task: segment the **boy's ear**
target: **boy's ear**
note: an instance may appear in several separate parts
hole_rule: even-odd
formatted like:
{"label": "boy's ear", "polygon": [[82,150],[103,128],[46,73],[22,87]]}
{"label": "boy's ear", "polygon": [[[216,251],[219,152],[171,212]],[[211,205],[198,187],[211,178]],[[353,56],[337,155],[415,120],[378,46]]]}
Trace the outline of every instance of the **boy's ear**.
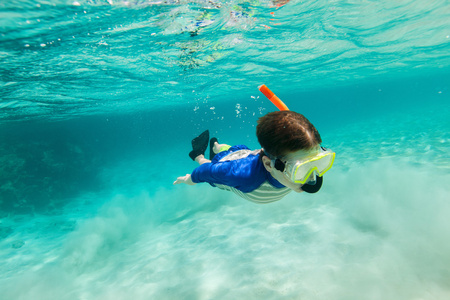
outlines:
{"label": "boy's ear", "polygon": [[262,161],[265,168],[268,172],[271,172],[272,170],[271,160],[268,157],[264,155],[262,158]]}

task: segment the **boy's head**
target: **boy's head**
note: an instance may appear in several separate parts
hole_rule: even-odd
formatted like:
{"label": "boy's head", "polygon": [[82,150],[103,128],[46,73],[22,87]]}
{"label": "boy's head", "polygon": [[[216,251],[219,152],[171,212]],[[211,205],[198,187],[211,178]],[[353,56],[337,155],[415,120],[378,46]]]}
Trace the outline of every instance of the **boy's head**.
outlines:
{"label": "boy's head", "polygon": [[321,144],[322,142],[320,135],[315,127],[302,115],[293,111],[277,111],[266,114],[266,115],[258,119],[257,132],[257,137],[260,144],[268,154],[277,157],[283,156],[289,153],[301,150],[309,150],[314,148]]}

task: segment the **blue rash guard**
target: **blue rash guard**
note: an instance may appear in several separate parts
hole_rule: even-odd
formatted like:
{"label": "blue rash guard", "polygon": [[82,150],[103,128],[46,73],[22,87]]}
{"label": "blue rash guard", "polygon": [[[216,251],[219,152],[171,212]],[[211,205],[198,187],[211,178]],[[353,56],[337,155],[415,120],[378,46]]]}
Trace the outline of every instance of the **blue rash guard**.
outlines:
{"label": "blue rash guard", "polygon": [[265,168],[259,154],[252,153],[245,157],[233,160],[229,160],[219,161],[223,158],[231,153],[241,150],[250,150],[246,145],[236,145],[227,150],[216,154],[211,163],[205,163],[196,168],[191,174],[191,178],[194,183],[208,182],[211,186],[215,187],[218,184],[232,187],[244,193],[249,193],[259,188],[266,181],[272,186],[277,189],[286,188],[269,174]]}

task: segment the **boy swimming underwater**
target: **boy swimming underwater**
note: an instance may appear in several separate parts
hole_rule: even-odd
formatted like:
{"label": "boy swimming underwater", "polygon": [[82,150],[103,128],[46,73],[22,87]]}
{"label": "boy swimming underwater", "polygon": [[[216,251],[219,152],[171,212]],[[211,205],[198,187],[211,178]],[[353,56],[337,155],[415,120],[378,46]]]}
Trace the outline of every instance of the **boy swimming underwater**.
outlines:
{"label": "boy swimming underwater", "polygon": [[[321,188],[323,181],[323,176],[333,165],[335,153],[320,146],[322,142],[320,135],[315,127],[301,114],[286,109],[285,110],[269,113],[258,120],[257,130],[256,134],[262,149],[252,151],[244,145],[229,146],[224,144],[219,144],[216,138],[209,139],[209,134],[208,130],[192,140],[193,150],[188,154],[192,159],[200,164],[192,173],[177,178],[174,184],[184,183],[190,185],[202,182],[208,182],[211,186],[234,192],[245,199],[258,203],[268,203],[280,200],[292,191],[314,193]],[[204,155],[209,143],[210,147],[210,160],[206,159]]]}

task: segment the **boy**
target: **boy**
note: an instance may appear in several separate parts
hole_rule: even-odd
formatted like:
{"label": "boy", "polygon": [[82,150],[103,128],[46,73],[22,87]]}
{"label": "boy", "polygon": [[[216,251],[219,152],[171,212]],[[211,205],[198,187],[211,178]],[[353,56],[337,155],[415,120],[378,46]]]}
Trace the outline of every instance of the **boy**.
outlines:
{"label": "boy", "polygon": [[[200,164],[192,173],[179,177],[173,184],[184,183],[190,185],[202,182],[207,182],[216,187],[234,192],[245,199],[258,203],[270,203],[281,199],[291,191],[315,193],[320,189],[323,181],[322,175],[330,169],[334,161],[335,153],[320,146],[322,140],[316,128],[301,114],[291,111],[277,111],[269,113],[258,120],[257,131],[257,137],[262,149],[252,151],[244,145],[229,146],[224,144],[219,144],[216,138],[209,139],[209,130],[204,132],[192,141],[193,150],[188,154],[192,159]],[[204,155],[209,142],[210,148],[210,161]]]}

